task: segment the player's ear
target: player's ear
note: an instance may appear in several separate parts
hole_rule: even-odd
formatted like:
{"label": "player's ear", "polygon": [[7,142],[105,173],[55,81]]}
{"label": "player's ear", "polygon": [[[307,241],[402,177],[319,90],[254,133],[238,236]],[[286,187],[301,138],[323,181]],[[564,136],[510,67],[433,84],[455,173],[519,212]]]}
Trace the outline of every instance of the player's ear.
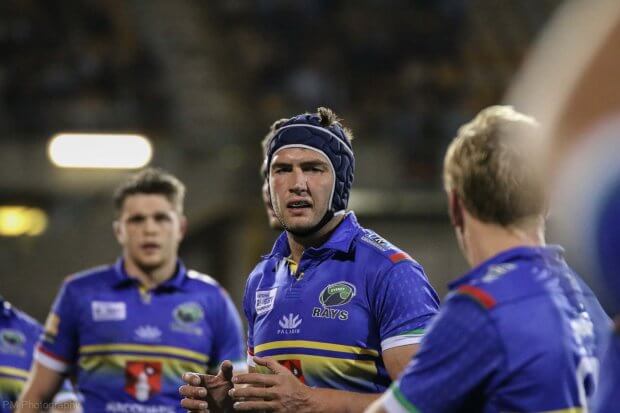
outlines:
{"label": "player's ear", "polygon": [[114,220],[112,224],[113,230],[115,237],[120,244],[122,241],[122,231],[121,227],[120,222],[119,220]]}
{"label": "player's ear", "polygon": [[450,217],[451,225],[456,228],[463,228],[463,222],[464,224],[463,215],[463,208],[462,203],[454,188],[448,192],[449,212]]}
{"label": "player's ear", "polygon": [[180,230],[181,239],[183,239],[187,231],[187,226],[188,224],[187,219],[185,215],[181,215],[179,220]]}

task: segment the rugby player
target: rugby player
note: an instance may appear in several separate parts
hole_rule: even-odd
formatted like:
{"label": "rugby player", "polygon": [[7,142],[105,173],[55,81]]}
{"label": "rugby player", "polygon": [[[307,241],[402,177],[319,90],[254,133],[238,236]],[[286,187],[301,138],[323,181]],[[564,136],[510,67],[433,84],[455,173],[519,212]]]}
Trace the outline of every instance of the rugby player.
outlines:
{"label": "rugby player", "polygon": [[[42,332],[42,328],[37,321],[13,306],[0,295],[0,413],[8,413],[13,411],[17,405],[17,400],[26,382],[32,365],[34,348]],[[49,406],[60,411],[77,413],[82,411],[77,398],[69,382],[65,381],[64,385],[56,395]]]}
{"label": "rugby player", "polygon": [[277,240],[271,252],[252,271],[245,287],[244,308],[249,325],[248,340],[248,359],[252,372],[233,376],[227,363],[216,377],[187,373],[183,378],[188,384],[180,389],[183,407],[195,411],[263,410],[268,411],[312,411],[333,412],[360,411],[379,395],[401,371],[417,348],[428,322],[438,311],[438,299],[420,265],[405,253],[375,233],[358,225],[354,212],[346,212],[354,171],[354,159],[350,132],[342,126],[331,109],[319,108],[317,113],[300,115],[274,123],[268,136],[267,164],[270,197],[274,212],[285,231]]}
{"label": "rugby player", "polygon": [[186,269],[177,256],[178,248],[186,230],[186,220],[183,214],[184,185],[173,176],[158,169],[146,169],[131,177],[118,188],[114,199],[117,213],[113,226],[115,235],[122,248],[122,256],[115,264],[92,269],[70,277],[64,283],[46,323],[44,338],[36,350],[34,371],[19,404],[18,413],[32,411],[29,407],[50,399],[66,374],[75,374],[79,391],[83,396],[84,409],[88,412],[183,412],[179,405],[178,388],[182,383],[180,376],[183,371],[215,371],[224,359],[244,363],[242,328],[239,315],[227,294],[211,277]]}
{"label": "rugby player", "polygon": [[585,410],[594,390],[598,367],[596,337],[604,335],[609,321],[593,294],[567,265],[560,246],[545,246],[544,223],[546,200],[537,161],[537,126],[534,120],[506,106],[495,106],[483,110],[474,120],[460,128],[456,137],[449,147],[444,162],[444,180],[449,202],[449,212],[458,243],[472,270],[450,284],[451,292],[424,339],[421,348],[404,373],[368,411],[373,412],[526,412],[573,412]]}

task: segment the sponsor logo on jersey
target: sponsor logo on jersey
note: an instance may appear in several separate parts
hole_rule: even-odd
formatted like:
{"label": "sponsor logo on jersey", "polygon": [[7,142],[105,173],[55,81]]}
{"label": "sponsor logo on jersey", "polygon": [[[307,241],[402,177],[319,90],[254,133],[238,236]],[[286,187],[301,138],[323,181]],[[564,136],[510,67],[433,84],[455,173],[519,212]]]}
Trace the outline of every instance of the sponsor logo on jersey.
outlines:
{"label": "sponsor logo on jersey", "polygon": [[46,335],[55,336],[58,334],[58,328],[60,321],[60,319],[57,314],[53,313],[50,313],[47,318],[45,323],[44,330]]}
{"label": "sponsor logo on jersey", "polygon": [[360,238],[367,243],[383,251],[387,251],[394,248],[390,243],[378,235],[374,233],[367,233]]}
{"label": "sponsor logo on jersey", "polygon": [[161,391],[162,363],[155,361],[128,361],[125,366],[125,391],[140,402],[145,402],[153,395]]}
{"label": "sponsor logo on jersey", "polygon": [[305,379],[303,375],[302,366],[301,360],[295,359],[292,359],[288,360],[279,360],[278,362],[292,372],[294,376],[298,378],[301,382],[305,384],[306,383]]}
{"label": "sponsor logo on jersey", "polygon": [[137,403],[108,402],[107,402],[105,408],[105,413],[176,413],[177,409],[171,406],[165,405],[144,405]]}
{"label": "sponsor logo on jersey", "polygon": [[489,266],[485,275],[480,279],[486,283],[491,282],[497,279],[507,273],[517,268],[517,265],[513,263],[506,263],[502,264],[493,265]]}
{"label": "sponsor logo on jersey", "polygon": [[299,327],[303,321],[298,314],[289,313],[291,314],[287,315],[283,315],[282,319],[279,322],[279,326],[282,328],[277,330],[277,334],[299,334],[301,330],[297,327]]}
{"label": "sponsor logo on jersey", "polygon": [[17,330],[13,329],[2,329],[0,332],[0,352],[6,354],[25,356],[26,354],[24,346],[26,339],[23,333]]}
{"label": "sponsor logo on jersey", "polygon": [[93,321],[99,322],[102,321],[121,321],[126,319],[126,304],[123,302],[115,302],[93,301],[91,304],[92,315]]}
{"label": "sponsor logo on jersey", "polygon": [[260,316],[269,313],[273,309],[276,295],[277,291],[277,287],[267,290],[257,290],[256,293],[255,308],[258,316]]}
{"label": "sponsor logo on jersey", "polygon": [[186,302],[177,306],[173,311],[173,316],[174,320],[170,326],[173,331],[200,336],[203,336],[203,329],[197,324],[204,319],[204,311],[200,304],[196,302]]}
{"label": "sponsor logo on jersey", "polygon": [[133,332],[136,338],[142,341],[152,342],[156,342],[160,341],[162,334],[161,330],[158,327],[149,325],[144,325],[139,327]]}

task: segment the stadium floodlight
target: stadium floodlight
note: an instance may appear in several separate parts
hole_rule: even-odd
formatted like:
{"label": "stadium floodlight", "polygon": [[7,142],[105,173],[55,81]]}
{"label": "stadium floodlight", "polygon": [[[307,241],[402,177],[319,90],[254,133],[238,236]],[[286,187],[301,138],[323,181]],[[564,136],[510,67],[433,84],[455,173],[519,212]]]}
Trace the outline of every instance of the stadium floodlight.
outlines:
{"label": "stadium floodlight", "polygon": [[114,169],[134,169],[143,167],[151,161],[153,151],[151,143],[146,137],[134,134],[100,134],[78,133],[62,133],[53,136],[48,146],[48,155],[54,165],[64,168],[91,168]]}
{"label": "stadium floodlight", "polygon": [[0,236],[12,237],[23,236],[37,236],[42,234],[47,227],[48,220],[45,212],[38,208],[24,206],[9,205],[5,206],[0,206]]}

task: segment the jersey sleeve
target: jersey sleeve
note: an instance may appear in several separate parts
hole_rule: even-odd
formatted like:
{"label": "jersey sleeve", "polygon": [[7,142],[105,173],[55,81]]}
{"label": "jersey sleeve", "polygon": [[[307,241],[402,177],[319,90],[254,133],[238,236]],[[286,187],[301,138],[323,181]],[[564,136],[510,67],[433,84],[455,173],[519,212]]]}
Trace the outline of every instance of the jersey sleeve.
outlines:
{"label": "jersey sleeve", "polygon": [[219,306],[221,309],[215,322],[216,326],[215,337],[215,346],[209,362],[209,370],[217,370],[222,361],[229,360],[233,362],[235,371],[246,371],[243,337],[243,326],[237,309],[229,295],[222,287],[218,292],[221,298],[221,303]]}
{"label": "jersey sleeve", "polygon": [[459,297],[454,300],[450,299],[444,306],[440,314],[436,317],[422,343],[420,350],[407,367],[399,379],[393,383],[382,399],[385,410],[390,413],[409,412],[432,412],[436,413],[460,411],[468,411],[468,403],[472,401],[472,396],[482,383],[490,379],[505,360],[504,354],[498,334],[485,309],[468,297]]}
{"label": "jersey sleeve", "polygon": [[373,289],[373,311],[378,324],[382,350],[400,346],[419,343],[430,320],[438,311],[439,301],[437,294],[431,286],[422,268],[411,261],[407,260],[390,267],[386,273],[381,275],[377,284]]}
{"label": "jersey sleeve", "polygon": [[77,358],[78,348],[79,344],[78,340],[79,314],[81,314],[79,307],[79,295],[74,292],[70,282],[65,282],[54,302],[52,309],[48,317],[44,328],[44,332],[35,353],[35,359],[46,367],[61,373],[66,373],[75,362]]}
{"label": "jersey sleeve", "polygon": [[254,313],[253,311],[254,307],[253,296],[254,292],[250,290],[252,290],[250,280],[247,281],[244,293],[243,302],[243,310],[248,324],[247,343],[247,366],[254,366],[254,362],[252,358],[254,354],[254,342],[253,338],[254,324]]}

